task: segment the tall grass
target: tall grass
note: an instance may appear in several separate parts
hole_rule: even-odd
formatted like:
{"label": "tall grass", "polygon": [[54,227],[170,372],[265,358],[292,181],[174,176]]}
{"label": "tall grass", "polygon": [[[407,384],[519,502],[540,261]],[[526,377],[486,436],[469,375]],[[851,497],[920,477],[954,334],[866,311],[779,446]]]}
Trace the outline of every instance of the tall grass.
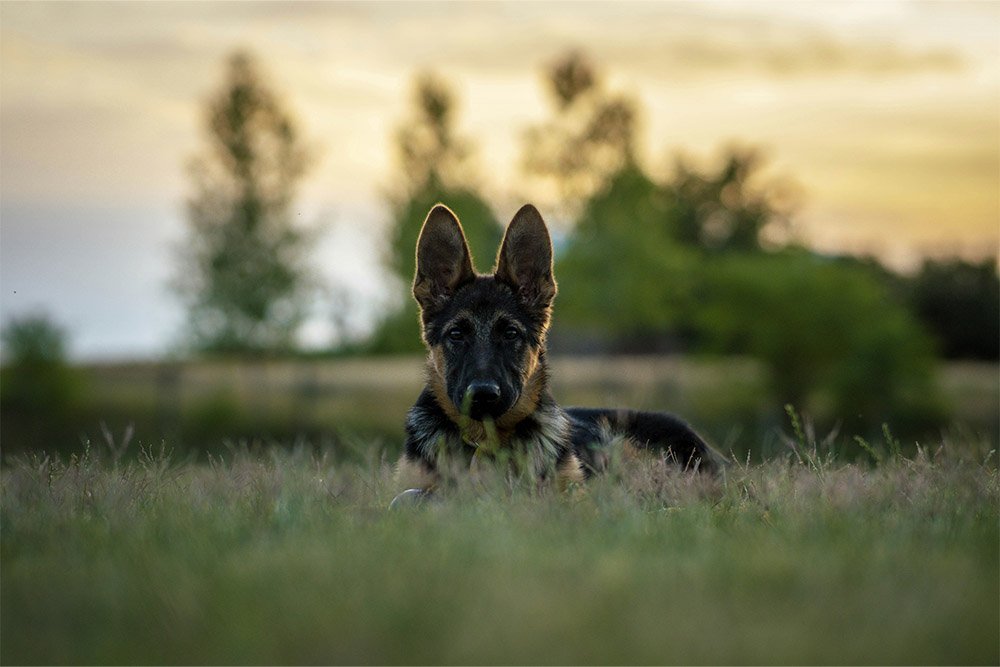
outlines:
{"label": "tall grass", "polygon": [[395,493],[391,462],[372,454],[366,463],[342,462],[315,448],[234,450],[205,464],[173,461],[161,451],[114,457],[109,446],[62,460],[42,455],[23,457],[0,469],[0,660],[6,663],[997,663],[1000,586],[998,578],[998,476],[993,457],[970,443],[949,443],[907,459],[882,443],[867,443],[883,460],[871,466],[838,463],[801,424],[787,458],[754,465],[734,463],[720,479],[688,475],[658,462],[619,462],[609,474],[565,495],[489,478],[414,509],[386,511]]}

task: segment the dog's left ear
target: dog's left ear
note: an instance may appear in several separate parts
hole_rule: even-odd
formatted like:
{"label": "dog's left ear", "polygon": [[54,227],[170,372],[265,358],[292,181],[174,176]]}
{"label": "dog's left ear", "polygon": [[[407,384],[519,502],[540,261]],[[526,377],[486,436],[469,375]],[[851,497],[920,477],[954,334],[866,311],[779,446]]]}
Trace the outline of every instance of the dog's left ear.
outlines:
{"label": "dog's left ear", "polygon": [[547,309],[555,296],[557,289],[553,274],[553,251],[549,232],[538,210],[532,204],[525,204],[515,215],[507,229],[498,256],[495,277],[513,287],[525,304],[532,308]]}

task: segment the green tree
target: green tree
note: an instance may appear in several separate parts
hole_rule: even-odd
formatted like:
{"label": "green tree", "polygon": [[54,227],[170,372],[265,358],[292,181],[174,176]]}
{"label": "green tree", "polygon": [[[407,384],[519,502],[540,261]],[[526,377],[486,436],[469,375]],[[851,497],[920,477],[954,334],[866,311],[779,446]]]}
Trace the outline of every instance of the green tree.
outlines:
{"label": "green tree", "polygon": [[310,237],[293,224],[293,204],[297,187],[311,160],[296,124],[279,95],[264,80],[254,59],[246,53],[236,53],[228,60],[225,82],[206,104],[207,147],[190,163],[195,192],[188,202],[189,235],[180,253],[180,268],[173,285],[188,309],[187,336],[195,349],[208,352],[239,353],[286,350],[294,346],[296,333],[304,318],[313,282],[304,260]]}
{"label": "green tree", "polygon": [[524,166],[527,173],[550,183],[558,190],[564,208],[573,215],[580,210],[588,198],[601,191],[612,177],[620,171],[634,166],[636,158],[636,129],[638,114],[637,105],[628,97],[608,91],[597,68],[583,52],[573,50],[561,56],[545,69],[545,83],[554,105],[554,118],[527,130],[525,137]]}
{"label": "green tree", "polygon": [[558,331],[576,328],[603,340],[605,346],[632,345],[638,340],[662,337],[676,331],[690,304],[691,277],[696,259],[691,249],[683,247],[672,238],[669,227],[664,222],[670,211],[670,200],[666,193],[635,165],[630,165],[611,177],[605,188],[588,199],[556,263],[556,275],[561,287],[555,325]]}
{"label": "green tree", "polygon": [[677,157],[673,176],[665,184],[674,201],[671,216],[677,239],[683,243],[711,250],[726,250],[749,251],[762,249],[765,231],[787,230],[793,205],[793,187],[785,180],[765,179],[762,174],[765,161],[761,150],[752,148],[730,147],[725,152],[718,169],[697,170],[683,157]]}
{"label": "green tree", "polygon": [[919,273],[907,284],[909,302],[914,311],[936,338],[942,354],[949,358],[970,358],[992,360],[1000,359],[1000,281],[995,260],[985,260],[977,264],[955,259],[938,261],[928,260],[924,262]]}
{"label": "green tree", "polygon": [[420,229],[429,210],[437,203],[445,203],[459,216],[478,268],[487,271],[492,265],[502,234],[502,227],[480,193],[472,158],[474,152],[472,142],[456,132],[457,103],[455,94],[447,82],[430,72],[416,77],[413,93],[413,105],[408,118],[397,131],[395,144],[399,168],[396,186],[387,199],[391,215],[385,264],[397,281],[399,299],[396,308],[390,311],[379,325],[368,347],[374,352],[401,352],[418,350],[421,346],[416,307],[409,290],[415,272],[415,248]]}
{"label": "green tree", "polygon": [[885,422],[922,426],[934,425],[941,417],[943,408],[933,382],[934,360],[930,341],[907,311],[893,299],[881,280],[856,265],[824,259],[798,249],[772,254],[735,253],[706,259],[700,266],[702,277],[698,297],[697,323],[707,349],[725,353],[749,354],[765,362],[776,401],[806,408],[844,422],[851,428],[874,428]]}
{"label": "green tree", "polygon": [[73,435],[71,424],[79,406],[81,395],[81,381],[76,371],[68,364],[66,348],[67,336],[66,329],[44,314],[33,314],[9,320],[0,332],[3,348],[4,362],[0,382],[0,430],[5,451],[31,447],[56,448],[61,446],[59,439]]}
{"label": "green tree", "polygon": [[502,227],[480,194],[473,159],[473,146],[469,139],[459,135],[456,129],[457,105],[456,95],[448,83],[433,73],[423,73],[416,78],[413,93],[413,105],[408,120],[397,130],[396,143],[400,186],[389,197],[392,216],[389,265],[395,274],[408,285],[412,280],[415,269],[415,248],[421,225],[433,204],[441,202],[452,208],[461,220],[471,249],[480,269],[489,269],[502,235]]}

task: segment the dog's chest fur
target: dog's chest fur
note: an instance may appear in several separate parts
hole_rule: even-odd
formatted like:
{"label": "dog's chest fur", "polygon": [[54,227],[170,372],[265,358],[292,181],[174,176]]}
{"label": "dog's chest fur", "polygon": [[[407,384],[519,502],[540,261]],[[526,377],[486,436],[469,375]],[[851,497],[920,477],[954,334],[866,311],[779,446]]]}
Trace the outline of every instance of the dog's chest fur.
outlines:
{"label": "dog's chest fur", "polygon": [[540,480],[550,479],[564,468],[568,459],[575,459],[571,441],[571,425],[566,413],[553,401],[542,401],[532,414],[508,431],[499,431],[490,424],[470,420],[462,426],[449,419],[430,393],[425,391],[408,413],[406,422],[407,440],[407,455],[420,460],[433,470],[443,473],[449,469],[468,470],[475,460],[483,458],[506,462],[518,471]]}

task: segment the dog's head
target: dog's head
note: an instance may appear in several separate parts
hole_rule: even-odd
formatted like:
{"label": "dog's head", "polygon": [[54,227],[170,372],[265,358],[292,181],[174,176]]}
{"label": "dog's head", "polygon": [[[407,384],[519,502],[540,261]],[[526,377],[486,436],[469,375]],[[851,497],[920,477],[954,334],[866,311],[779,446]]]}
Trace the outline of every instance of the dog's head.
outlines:
{"label": "dog's head", "polygon": [[477,275],[462,228],[456,216],[445,206],[438,205],[431,210],[422,227],[417,246],[413,293],[420,307],[423,338],[430,352],[431,386],[439,403],[453,417],[461,416],[511,425],[533,411],[544,383],[544,371],[539,358],[543,351],[556,287],[552,267],[552,245],[546,225],[536,208],[527,204],[516,213],[505,234],[492,274]]}

